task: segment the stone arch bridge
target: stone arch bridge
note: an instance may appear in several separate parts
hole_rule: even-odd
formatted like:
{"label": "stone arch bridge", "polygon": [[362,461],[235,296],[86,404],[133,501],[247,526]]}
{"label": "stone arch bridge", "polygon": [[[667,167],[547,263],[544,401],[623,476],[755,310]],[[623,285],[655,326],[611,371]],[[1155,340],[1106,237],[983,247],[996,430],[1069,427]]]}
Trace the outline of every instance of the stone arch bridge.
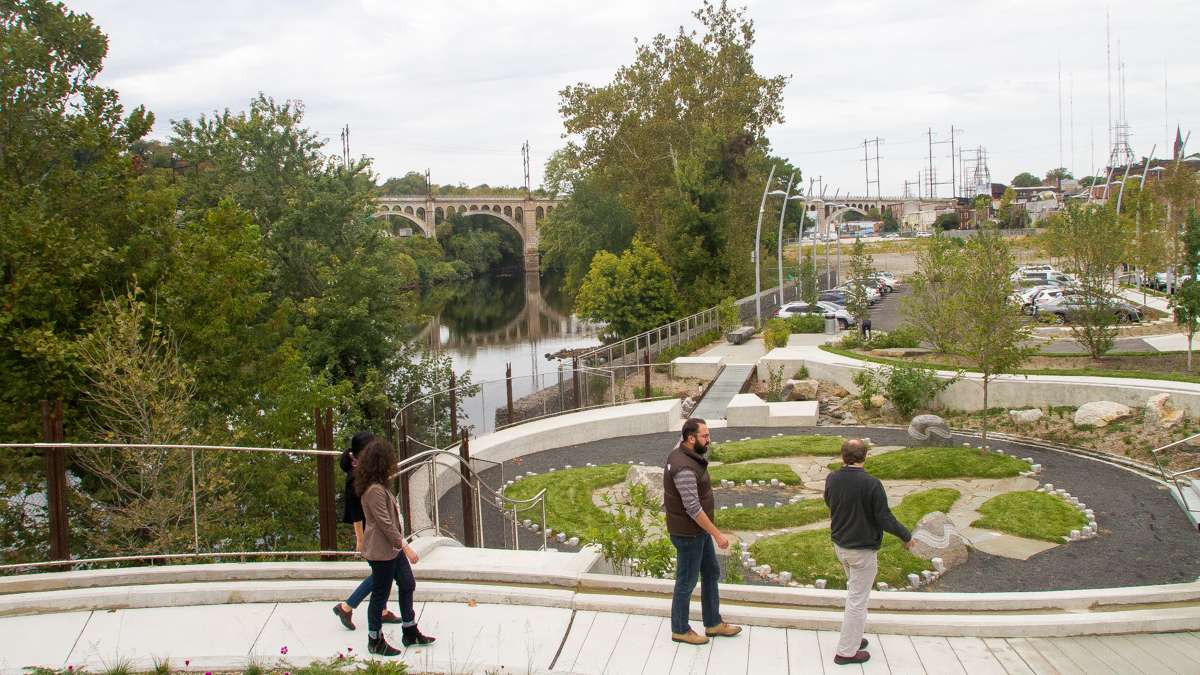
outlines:
{"label": "stone arch bridge", "polygon": [[918,229],[930,226],[939,214],[956,209],[956,200],[952,198],[923,198],[878,196],[870,197],[848,195],[835,200],[816,198],[807,202],[807,215],[817,222],[817,231],[822,234],[826,233],[848,213],[854,212],[867,217],[872,209],[880,213],[891,211],[894,217],[907,227]]}
{"label": "stone arch bridge", "polygon": [[492,216],[506,223],[516,231],[523,243],[525,271],[539,270],[538,248],[540,223],[556,208],[561,205],[562,200],[556,199],[508,196],[468,195],[464,196],[397,196],[377,198],[375,216],[388,218],[393,221],[397,218],[411,222],[424,236],[434,237],[436,225],[452,215],[473,216]]}

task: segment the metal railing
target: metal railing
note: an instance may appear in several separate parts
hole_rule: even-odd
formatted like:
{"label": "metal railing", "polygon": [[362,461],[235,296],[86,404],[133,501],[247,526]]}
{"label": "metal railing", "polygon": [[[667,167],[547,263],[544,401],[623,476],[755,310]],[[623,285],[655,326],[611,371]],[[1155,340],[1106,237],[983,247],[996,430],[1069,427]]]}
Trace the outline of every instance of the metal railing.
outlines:
{"label": "metal railing", "polygon": [[[1200,432],[1162,446],[1151,451],[1152,456],[1163,480],[1171,485],[1176,492],[1181,507],[1188,512],[1194,522],[1200,519],[1200,482],[1189,477],[1194,474],[1200,477],[1200,466],[1190,468],[1179,471],[1170,471],[1163,463],[1159,453],[1176,446],[1184,444],[1200,437]],[[1195,495],[1197,499],[1189,500],[1186,496],[1190,492]]]}
{"label": "metal railing", "polygon": [[621,340],[594,349],[579,356],[578,360],[582,365],[592,368],[599,368],[613,364],[624,365],[641,361],[647,351],[652,359],[666,349],[684,344],[706,332],[720,329],[718,307],[712,307],[686,317]]}

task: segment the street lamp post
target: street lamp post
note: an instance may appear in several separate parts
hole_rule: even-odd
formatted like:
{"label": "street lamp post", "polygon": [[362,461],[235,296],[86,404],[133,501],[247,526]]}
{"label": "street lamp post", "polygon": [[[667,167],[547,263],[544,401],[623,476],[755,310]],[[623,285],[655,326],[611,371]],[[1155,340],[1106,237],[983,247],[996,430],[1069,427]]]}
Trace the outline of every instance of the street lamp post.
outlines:
{"label": "street lamp post", "polygon": [[[783,264],[783,227],[787,204],[791,198],[790,191],[795,179],[795,172],[793,172],[789,178],[786,189],[783,193],[784,200],[781,209],[780,217],[777,236],[777,269],[779,301],[781,307],[784,303],[783,293],[784,289]],[[799,249],[799,239],[798,241],[798,251]],[[773,194],[778,193],[776,190]]]}
{"label": "street lamp post", "polygon": [[762,220],[765,210],[766,199],[773,180],[776,167],[772,165],[768,179],[765,185],[757,220],[753,258],[755,269],[755,328],[761,327],[761,263],[759,259]]}

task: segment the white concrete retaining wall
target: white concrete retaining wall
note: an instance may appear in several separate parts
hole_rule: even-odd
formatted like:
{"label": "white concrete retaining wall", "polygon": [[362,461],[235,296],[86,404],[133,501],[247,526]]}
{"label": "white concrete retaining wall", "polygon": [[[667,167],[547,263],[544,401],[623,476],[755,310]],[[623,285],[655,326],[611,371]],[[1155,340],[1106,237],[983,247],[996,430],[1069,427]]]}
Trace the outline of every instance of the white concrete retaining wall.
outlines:
{"label": "white concrete retaining wall", "polygon": [[687,356],[675,358],[671,363],[672,376],[677,377],[689,377],[707,380],[712,380],[716,377],[724,361],[724,356]]}
{"label": "white concrete retaining wall", "polygon": [[[994,408],[1016,408],[1052,406],[1079,406],[1092,401],[1112,401],[1135,407],[1145,407],[1147,398],[1160,393],[1170,393],[1172,404],[1185,410],[1191,416],[1200,418],[1200,384],[1145,379],[1074,376],[1020,375],[1001,375],[989,382],[988,406]],[[772,350],[758,362],[757,377],[765,382],[770,368],[784,367],[785,372],[793,371],[803,365],[807,367],[812,378],[835,382],[854,394],[858,391],[852,380],[854,373],[867,368],[881,368],[881,364],[849,358],[812,347],[786,347]],[[983,404],[982,376],[977,373],[964,373],[962,377],[939,395],[936,402],[947,408],[970,411],[982,410]],[[938,371],[938,378],[951,379],[956,374],[949,371]]]}
{"label": "white concrete retaining wall", "polygon": [[766,402],[754,394],[737,394],[726,408],[727,425],[731,427],[783,427],[816,426],[818,417],[818,402],[811,401]]}

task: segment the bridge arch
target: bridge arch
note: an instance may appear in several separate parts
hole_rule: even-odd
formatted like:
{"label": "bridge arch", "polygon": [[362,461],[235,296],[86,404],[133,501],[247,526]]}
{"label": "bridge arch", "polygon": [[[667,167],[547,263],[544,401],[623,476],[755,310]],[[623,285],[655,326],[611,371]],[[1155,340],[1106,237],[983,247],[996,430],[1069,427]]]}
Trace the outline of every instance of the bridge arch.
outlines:
{"label": "bridge arch", "polygon": [[427,236],[433,236],[432,232],[426,231],[426,223],[414,214],[406,213],[397,207],[390,211],[385,210],[374,215],[377,217],[383,216],[391,224],[395,222],[391,220],[391,216],[396,216],[415,225],[415,229]]}
{"label": "bridge arch", "polygon": [[865,218],[869,215],[863,210],[855,206],[846,206],[832,212],[827,219],[830,221],[835,223],[842,219],[846,213],[853,212],[860,214]]}

